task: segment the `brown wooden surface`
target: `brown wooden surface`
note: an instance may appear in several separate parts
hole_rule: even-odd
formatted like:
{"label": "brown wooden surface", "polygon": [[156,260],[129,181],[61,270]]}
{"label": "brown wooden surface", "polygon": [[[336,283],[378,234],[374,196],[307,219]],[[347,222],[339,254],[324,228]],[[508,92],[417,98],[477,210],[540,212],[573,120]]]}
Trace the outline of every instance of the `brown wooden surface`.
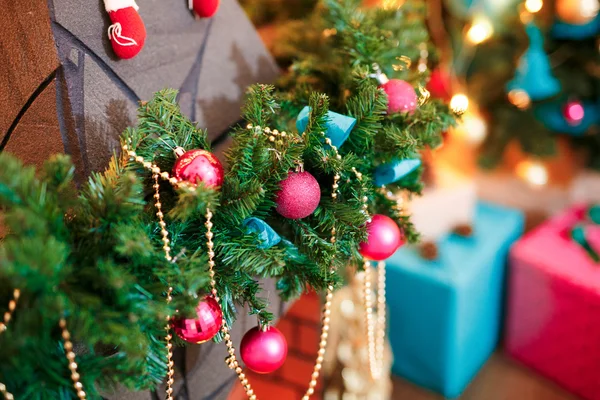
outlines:
{"label": "brown wooden surface", "polygon": [[64,152],[64,148],[60,131],[56,110],[56,91],[55,82],[52,82],[35,100],[25,113],[12,133],[11,138],[4,150],[13,154],[22,159],[24,163],[34,165],[39,168],[43,165],[44,161],[54,154]]}
{"label": "brown wooden surface", "polygon": [[49,77],[59,64],[54,45],[47,5],[47,0],[29,0],[25,1],[5,0],[0,0],[0,7],[2,11],[0,18],[0,60],[0,101],[2,108],[0,115],[0,142],[7,131],[27,101],[44,80]]}
{"label": "brown wooden surface", "polygon": [[[459,399],[460,400],[577,400],[578,398],[568,393],[553,383],[537,375],[531,371],[500,354],[495,354],[485,366]],[[417,387],[397,377],[394,383],[394,389],[393,400],[443,400],[444,397]]]}

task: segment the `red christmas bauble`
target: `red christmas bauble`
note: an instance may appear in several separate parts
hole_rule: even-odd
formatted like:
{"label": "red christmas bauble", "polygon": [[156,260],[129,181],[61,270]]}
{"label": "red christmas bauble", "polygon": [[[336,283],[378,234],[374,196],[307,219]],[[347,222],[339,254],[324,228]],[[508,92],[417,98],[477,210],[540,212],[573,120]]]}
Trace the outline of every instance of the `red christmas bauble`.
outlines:
{"label": "red christmas bauble", "polygon": [[563,109],[563,114],[565,119],[569,125],[575,126],[580,124],[584,118],[585,114],[583,103],[577,100],[571,100],[566,103]]}
{"label": "red christmas bauble", "polygon": [[185,341],[198,344],[203,343],[213,338],[219,331],[223,322],[223,316],[221,308],[217,301],[212,296],[207,296],[200,301],[196,309],[197,317],[192,319],[178,318],[173,320],[172,325],[175,332],[179,337]]}
{"label": "red christmas bauble", "polygon": [[368,240],[360,244],[360,254],[371,260],[380,261],[387,259],[399,248],[404,244],[404,237],[400,229],[394,220],[384,215],[375,214],[367,224],[368,236]]}
{"label": "red christmas bauble", "polygon": [[418,97],[412,85],[405,81],[397,79],[392,79],[380,86],[386,93],[388,97],[388,114],[394,113],[403,112],[413,113],[416,109],[418,105]]}
{"label": "red christmas bauble", "polygon": [[193,0],[193,10],[196,15],[202,18],[207,18],[211,17],[215,15],[219,7],[220,0]]}
{"label": "red christmas bauble", "polygon": [[451,87],[450,76],[445,70],[439,67],[432,71],[429,82],[427,84],[426,89],[430,92],[432,97],[447,101],[451,100]]}
{"label": "red christmas bauble", "polygon": [[122,59],[130,59],[136,56],[143,48],[146,38],[146,29],[143,21],[138,12],[138,7],[134,0],[105,0],[105,8],[108,13],[112,23],[108,29],[108,36],[115,54]]}
{"label": "red christmas bauble", "polygon": [[248,368],[257,373],[264,374],[270,373],[276,370],[282,366],[286,359],[287,353],[287,342],[283,334],[276,327],[269,327],[264,331],[256,327],[249,330],[244,336],[241,342],[240,349],[240,354],[242,359]]}
{"label": "red christmas bauble", "polygon": [[277,205],[276,211],[285,218],[294,219],[299,219],[304,218],[312,214],[318,206],[320,201],[321,193],[320,187],[316,179],[309,172],[291,172],[286,179],[280,182],[280,191],[278,192],[276,201]]}
{"label": "red christmas bauble", "polygon": [[186,152],[179,157],[176,162],[173,169],[173,175],[180,181],[185,181],[193,184],[204,183],[207,187],[218,188],[222,185],[224,177],[224,170],[220,161],[211,153],[205,150],[195,149]]}

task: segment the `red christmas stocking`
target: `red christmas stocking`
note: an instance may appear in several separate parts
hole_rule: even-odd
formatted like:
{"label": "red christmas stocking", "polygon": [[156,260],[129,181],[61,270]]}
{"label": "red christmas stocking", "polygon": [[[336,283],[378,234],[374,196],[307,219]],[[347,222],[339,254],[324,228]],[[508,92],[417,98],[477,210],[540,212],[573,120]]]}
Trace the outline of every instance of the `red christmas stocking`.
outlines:
{"label": "red christmas stocking", "polygon": [[214,16],[217,11],[219,6],[220,0],[188,0],[189,9],[193,11],[198,17],[204,18],[208,18]]}
{"label": "red christmas stocking", "polygon": [[129,59],[135,57],[141,50],[144,44],[146,37],[146,30],[143,21],[138,13],[139,8],[134,0],[104,0],[105,8],[113,24],[108,29],[108,36],[114,51],[117,56],[122,59]]}

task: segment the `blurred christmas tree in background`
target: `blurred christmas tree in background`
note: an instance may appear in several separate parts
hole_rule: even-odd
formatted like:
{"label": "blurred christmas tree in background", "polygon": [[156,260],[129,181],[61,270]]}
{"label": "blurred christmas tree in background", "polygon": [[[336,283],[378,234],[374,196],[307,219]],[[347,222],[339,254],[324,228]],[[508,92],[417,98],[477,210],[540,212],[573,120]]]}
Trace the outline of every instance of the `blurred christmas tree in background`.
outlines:
{"label": "blurred christmas tree in background", "polygon": [[[432,93],[444,96],[464,92],[474,109],[465,116],[465,123],[470,124],[468,136],[475,141],[483,141],[481,165],[492,168],[501,162],[507,148],[516,142],[523,152],[531,157],[529,165],[539,169],[537,175],[541,183],[544,179],[544,172],[535,160],[557,155],[557,138],[564,135],[592,168],[600,168],[600,137],[599,132],[600,112],[600,57],[598,35],[600,31],[599,5],[597,0],[515,1],[465,0],[430,1],[430,28],[437,43],[448,51],[434,75]],[[528,170],[519,175],[532,173]],[[478,106],[483,115],[477,113]]]}

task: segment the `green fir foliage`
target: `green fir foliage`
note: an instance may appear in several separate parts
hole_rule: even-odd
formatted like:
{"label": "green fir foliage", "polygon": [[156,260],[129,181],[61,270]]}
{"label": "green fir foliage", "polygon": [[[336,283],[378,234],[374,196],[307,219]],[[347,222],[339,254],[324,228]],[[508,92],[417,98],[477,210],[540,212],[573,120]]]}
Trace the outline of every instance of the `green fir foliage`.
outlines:
{"label": "green fir foliage", "polygon": [[[274,319],[259,280],[274,277],[281,298],[292,299],[310,288],[320,290],[340,284],[347,268],[353,271],[363,264],[357,247],[367,238],[366,225],[370,214],[383,213],[395,219],[411,243],[419,239],[409,219],[396,204],[392,193],[402,190],[414,193],[421,191],[420,170],[386,188],[375,188],[372,175],[376,167],[392,160],[418,156],[420,150],[441,145],[440,133],[455,121],[445,105],[431,99],[410,115],[387,115],[387,97],[370,75],[376,62],[390,76],[410,80],[416,87],[427,78],[410,70],[397,71],[393,65],[402,54],[417,60],[419,46],[427,41],[421,6],[391,11],[357,9],[355,0],[328,0],[318,6],[300,34],[315,39],[313,44],[291,38],[286,43],[300,56],[277,89],[268,85],[250,86],[242,113],[246,122],[233,130],[224,184],[217,190],[202,185],[173,187],[168,181],[158,180],[160,198],[175,262],[165,260],[161,231],[156,215],[153,173],[127,155],[115,155],[106,171],[92,175],[77,192],[73,183],[74,168],[66,156],[54,156],[38,174],[6,154],[0,154],[0,202],[6,234],[0,243],[0,305],[7,304],[15,287],[22,291],[14,317],[0,338],[0,381],[19,399],[76,399],[60,338],[59,319],[65,317],[75,345],[82,382],[90,399],[99,398],[99,392],[118,384],[137,391],[159,384],[166,377],[165,322],[167,314],[191,317],[199,300],[210,292],[205,216],[209,208],[213,215],[216,286],[227,325],[235,322],[236,311],[246,305],[262,324]],[[140,104],[137,127],[125,130],[121,144],[164,171],[171,171],[176,160],[175,148],[210,150],[206,132],[181,114],[174,90],[162,90],[149,102]],[[305,169],[319,181],[322,199],[314,214],[300,220],[285,219],[275,211],[279,184],[292,171]],[[356,124],[347,142],[337,152],[324,141],[329,109],[357,118]],[[264,220],[283,238],[280,243],[267,249],[258,246],[257,235],[246,230],[243,221],[251,216]],[[307,104],[312,110],[304,133],[295,131],[296,114]],[[335,175],[340,175],[337,198],[331,195]],[[165,297],[167,287],[173,287],[173,301],[167,305]],[[335,34],[325,38],[322,29],[335,29]],[[365,196],[369,207],[365,212],[362,207]],[[331,231],[336,230],[336,242],[331,241]]]}

